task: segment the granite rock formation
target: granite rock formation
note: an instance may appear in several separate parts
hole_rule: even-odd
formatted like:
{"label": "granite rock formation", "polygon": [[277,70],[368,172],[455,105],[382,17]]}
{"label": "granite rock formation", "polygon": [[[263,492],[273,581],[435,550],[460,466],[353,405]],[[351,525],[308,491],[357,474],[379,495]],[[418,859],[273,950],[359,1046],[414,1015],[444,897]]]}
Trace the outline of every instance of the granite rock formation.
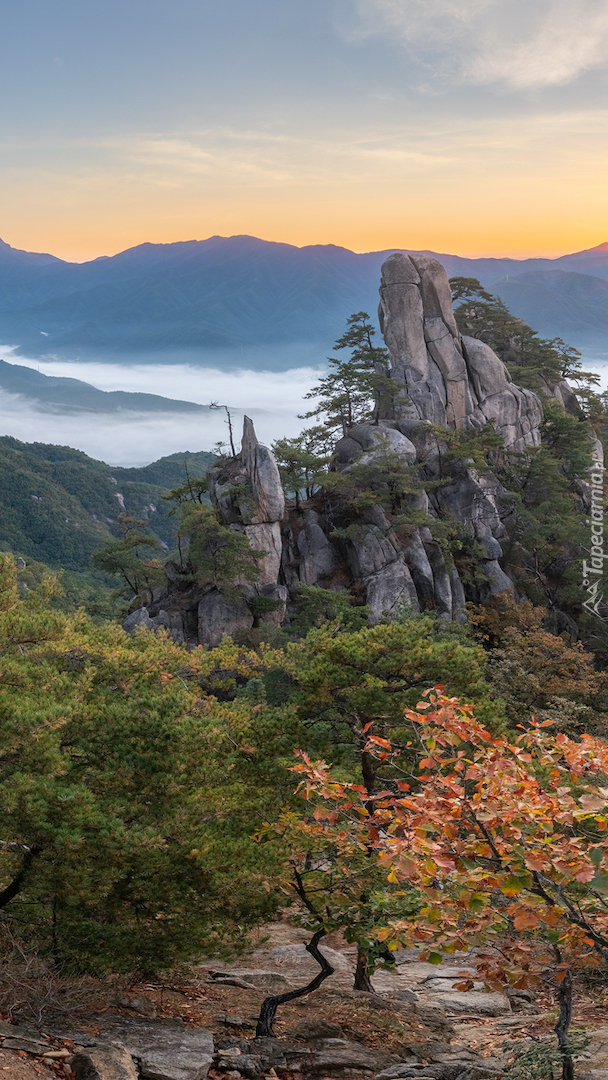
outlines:
{"label": "granite rock formation", "polygon": [[542,418],[542,405],[534,393],[514,385],[505,366],[488,346],[480,340],[460,335],[453,312],[450,288],[446,272],[439,262],[427,256],[410,257],[401,252],[388,257],[382,268],[379,313],[380,325],[390,353],[392,379],[403,389],[396,408],[397,418],[418,422],[423,421],[450,428],[481,428],[491,419],[502,436],[505,450],[520,451],[540,443],[538,427]]}
{"label": "granite rock formation", "polygon": [[[491,420],[507,454],[521,454],[539,445],[543,409],[538,395],[514,385],[504,364],[484,342],[460,335],[453,314],[449,284],[444,268],[433,258],[396,253],[387,259],[381,271],[379,319],[390,356],[390,377],[397,387],[390,410],[374,423],[357,423],[336,444],[333,468],[347,473],[356,466],[381,466],[384,458],[406,469],[416,465],[423,487],[408,498],[411,506],[430,523],[398,529],[380,506],[367,507],[348,531],[340,528],[340,510],[320,498],[297,509],[286,504],[273,452],[258,442],[251,419],[246,417],[240,454],[213,467],[208,474],[209,494],[223,524],[246,534],[253,548],[265,551],[256,585],[243,583],[239,602],[230,601],[216,589],[179,593],[177,580],[156,594],[146,608],[128,618],[134,625],[166,626],[176,639],[216,645],[224,633],[233,634],[253,628],[256,596],[275,602],[260,620],[281,623],[299,584],[354,590],[368,604],[372,624],[406,606],[415,612],[433,609],[445,620],[464,621],[466,599],[480,602],[515,587],[500,563],[515,513],[513,501],[492,472],[482,475],[467,462],[452,471],[445,465],[441,428],[480,430]],[[477,583],[472,593],[453,565],[448,566],[431,528],[436,518],[459,523],[475,551]],[[579,406],[565,381],[554,392],[568,411]]]}

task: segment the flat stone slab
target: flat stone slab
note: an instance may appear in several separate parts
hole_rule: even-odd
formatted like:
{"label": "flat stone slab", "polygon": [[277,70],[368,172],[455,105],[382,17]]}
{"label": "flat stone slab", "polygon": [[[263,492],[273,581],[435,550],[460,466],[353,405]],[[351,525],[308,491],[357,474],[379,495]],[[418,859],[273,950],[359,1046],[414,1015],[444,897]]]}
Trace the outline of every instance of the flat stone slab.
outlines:
{"label": "flat stone slab", "polygon": [[2,1045],[4,1049],[9,1049],[26,1052],[33,1055],[42,1055],[50,1048],[48,1043],[44,1040],[31,1038],[19,1037],[6,1037]]}
{"label": "flat stone slab", "polygon": [[511,1005],[507,996],[497,992],[488,992],[470,991],[464,992],[453,991],[441,993],[434,993],[432,1000],[442,1005],[447,1014],[465,1013],[483,1016],[499,1016],[511,1013]]}
{"label": "flat stone slab", "polygon": [[0,1020],[0,1039],[9,1038],[23,1038],[36,1041],[42,1041],[39,1030],[28,1024],[11,1024],[5,1021]]}
{"label": "flat stone slab", "polygon": [[139,1063],[141,1076],[147,1080],[205,1080],[210,1066],[214,1049],[212,1033],[205,1029],[199,1029],[165,1021],[143,1020],[118,1016],[112,1017],[102,1016],[98,1022],[102,1029],[98,1038],[98,1043],[120,1042]]}
{"label": "flat stone slab", "polygon": [[406,1062],[385,1070],[377,1076],[374,1080],[458,1080],[469,1067],[467,1062],[447,1064],[438,1063],[432,1064],[425,1064]]}
{"label": "flat stone slab", "polygon": [[312,1060],[307,1066],[307,1071],[313,1072],[324,1077],[357,1070],[366,1071],[373,1074],[396,1059],[394,1055],[383,1053],[344,1039],[325,1039],[312,1056]]}
{"label": "flat stone slab", "polygon": [[[259,955],[264,957],[270,963],[282,966],[312,967],[319,972],[319,965],[306,949],[304,944],[291,944],[289,945],[276,946],[267,952],[259,951]],[[320,951],[336,971],[349,971],[354,968],[354,961],[342,951],[336,950],[326,946],[321,946]]]}

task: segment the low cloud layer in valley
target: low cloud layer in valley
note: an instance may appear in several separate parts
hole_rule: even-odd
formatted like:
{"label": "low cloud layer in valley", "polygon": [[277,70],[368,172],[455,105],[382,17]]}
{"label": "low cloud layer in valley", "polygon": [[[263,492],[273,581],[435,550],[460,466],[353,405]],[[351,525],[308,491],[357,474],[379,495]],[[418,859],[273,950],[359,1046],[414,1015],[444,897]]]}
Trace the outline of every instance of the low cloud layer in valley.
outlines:
{"label": "low cloud layer in valley", "polygon": [[[80,379],[104,391],[117,390],[152,393],[206,405],[213,401],[228,405],[232,413],[237,445],[239,441],[244,413],[253,417],[260,440],[268,444],[279,437],[296,435],[306,423],[297,416],[311,406],[304,398],[321,373],[321,368],[300,367],[285,371],[260,372],[246,369],[226,371],[183,364],[124,364],[93,362],[40,361],[16,357],[11,347],[0,347],[0,358],[12,363],[34,368],[47,375]],[[24,397],[0,391],[0,430],[25,442],[38,441],[72,446],[113,465],[144,465],[165,455],[184,450],[210,450],[218,440],[228,442],[224,410],[211,410],[197,414],[116,412],[112,413],[62,412],[38,407]],[[608,389],[608,354],[590,351],[583,356],[583,368],[600,373],[602,389]]]}
{"label": "low cloud layer in valley", "polygon": [[[247,412],[254,420],[260,439],[267,443],[284,435],[295,435],[305,423],[296,417],[309,405],[302,399],[318,377],[319,371],[312,368],[299,368],[284,372],[225,371],[181,365],[129,365],[51,361],[46,363],[15,357],[12,348],[0,348],[0,359],[34,368],[45,374],[80,379],[102,390],[138,391],[191,401],[206,405],[213,401],[228,405],[233,415],[236,439],[240,439],[243,415]],[[162,456],[183,450],[210,450],[218,440],[228,441],[224,410],[198,414],[89,414],[85,412],[66,413],[39,409],[22,396],[0,393],[0,423],[2,432],[26,442],[39,441],[72,446],[113,465],[144,465]]]}

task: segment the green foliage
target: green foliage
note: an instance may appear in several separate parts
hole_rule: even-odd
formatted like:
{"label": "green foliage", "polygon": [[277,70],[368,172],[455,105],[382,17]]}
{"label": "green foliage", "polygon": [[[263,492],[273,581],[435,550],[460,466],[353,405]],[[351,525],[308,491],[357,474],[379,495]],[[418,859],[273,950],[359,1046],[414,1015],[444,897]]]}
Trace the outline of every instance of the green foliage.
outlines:
{"label": "green foliage", "polygon": [[585,731],[604,735],[608,729],[608,672],[596,665],[594,657],[577,641],[571,641],[569,635],[550,633],[546,626],[547,609],[535,606],[529,601],[518,603],[508,594],[501,594],[483,607],[469,609],[469,616],[475,634],[487,650],[486,676],[504,703],[509,722],[514,728],[533,715],[539,720],[551,719],[559,729],[571,735]]}
{"label": "green foliage", "polygon": [[360,630],[367,625],[368,610],[366,606],[358,605],[355,598],[350,592],[325,589],[318,586],[299,584],[297,592],[295,614],[291,617],[288,629],[291,636],[298,637],[306,636],[313,627],[319,627],[325,624],[331,624],[334,629],[352,632]]}
{"label": "green foliage", "polygon": [[476,703],[477,710],[496,731],[504,722],[504,706],[484,676],[486,659],[482,648],[468,639],[466,631],[453,624],[446,628],[430,616],[414,616],[398,622],[337,633],[335,625],[328,623],[310,631],[304,643],[290,646],[287,652],[288,668],[298,687],[292,699],[309,732],[306,748],[312,752],[330,755],[353,775],[363,775],[363,782],[374,790],[378,763],[365,752],[367,724],[373,724],[374,735],[392,738],[405,745],[412,737],[404,717],[404,709],[414,707],[425,690],[439,682],[446,684],[452,693],[465,695]]}
{"label": "green foliage", "polygon": [[272,445],[286,495],[294,498],[298,508],[302,493],[308,499],[312,498],[321,482],[321,477],[325,478],[326,469],[333,455],[333,442],[327,429],[321,425],[316,425],[303,431],[299,436],[291,439],[285,438],[275,441]]}
{"label": "green foliage", "polygon": [[182,483],[185,475],[196,476],[204,476],[208,468],[214,463],[216,454],[209,452],[195,452],[185,451],[166,456],[146,466],[134,468],[124,467],[113,470],[114,475],[119,479],[132,482],[152,484],[166,490],[170,490]]}
{"label": "green foliage", "polygon": [[57,593],[50,599],[50,605],[53,609],[68,614],[84,609],[90,617],[96,621],[118,618],[122,615],[124,607],[106,575],[100,572],[63,570],[51,571],[49,567],[35,560],[29,560],[23,565],[26,560],[21,559],[17,567],[17,582],[20,599],[25,599],[29,592],[37,590],[45,578],[55,576],[59,587]]}
{"label": "green foliage", "polygon": [[187,957],[227,936],[238,937],[250,925],[274,910],[276,902],[263,885],[274,864],[271,850],[260,852],[250,838],[262,815],[277,814],[292,785],[283,766],[292,744],[302,736],[292,708],[274,708],[242,696],[223,702],[200,688],[205,683],[220,686],[230,667],[252,678],[277,664],[277,655],[260,656],[232,646],[187,654],[164,636],[142,632],[132,639],[115,626],[95,626],[84,617],[70,618],[47,607],[56,587],[50,578],[20,601],[9,557],[0,563],[0,664],[4,694],[0,706],[0,814],[4,823],[0,859],[0,905],[23,940],[33,940],[66,969],[152,972]]}
{"label": "green foliage", "polygon": [[318,399],[318,405],[301,418],[325,416],[325,430],[342,435],[355,423],[377,418],[393,399],[395,387],[388,376],[388,350],[374,346],[372,339],[375,333],[368,314],[364,312],[359,312],[347,318],[347,331],[335,343],[335,350],[350,349],[350,357],[346,360],[340,360],[334,357],[329,358],[330,370],[305,397],[311,399]]}
{"label": "green foliage", "polygon": [[505,554],[505,570],[515,575],[525,593],[534,603],[562,607],[575,611],[580,603],[580,573],[576,558],[587,542],[585,521],[576,484],[586,473],[591,464],[592,447],[587,423],[565,413],[560,404],[547,398],[544,403],[544,417],[541,427],[541,445],[522,455],[503,460],[495,471],[513,498],[513,508],[510,543],[503,545]]}
{"label": "green foliage", "polygon": [[596,373],[582,371],[580,353],[559,338],[543,339],[529,326],[511,314],[501,299],[487,292],[475,278],[454,277],[450,279],[453,302],[462,301],[455,309],[456,320],[461,333],[484,340],[506,364],[515,382],[537,392],[553,386],[565,378],[577,384],[577,396],[587,415],[603,412],[600,397],[594,389],[600,380]]}
{"label": "green foliage", "polygon": [[493,420],[489,420],[481,430],[473,429],[451,429],[433,425],[432,430],[438,441],[440,452],[440,464],[442,477],[450,482],[454,476],[471,467],[483,474],[488,473],[495,465],[496,456],[504,449],[503,437],[495,431]]}
{"label": "green foliage", "polygon": [[368,507],[381,507],[389,513],[395,523],[427,523],[429,517],[416,514],[416,506],[420,493],[431,485],[421,478],[421,466],[407,464],[403,457],[390,448],[390,444],[379,439],[370,456],[371,460],[353,463],[347,470],[328,473],[323,482],[324,489],[330,497],[338,497],[342,504],[342,516],[353,521],[361,522],[361,513]]}
{"label": "green foliage", "polygon": [[121,510],[131,517],[144,519],[159,540],[170,548],[175,544],[176,525],[162,496],[165,491],[183,478],[185,465],[200,472],[214,459],[211,454],[173,455],[140,469],[113,468],[72,448],[38,443],[26,444],[4,435],[0,440],[0,547],[53,567],[74,571],[88,571],[91,554],[107,541],[110,535],[119,531],[117,521]]}
{"label": "green foliage", "polygon": [[183,566],[185,573],[190,575],[203,587],[216,587],[229,598],[236,598],[239,594],[238,586],[244,581],[255,582],[260,574],[258,560],[265,555],[265,551],[252,549],[246,535],[221,525],[217,512],[207,505],[188,500],[182,503],[178,535],[181,545],[184,540],[188,540],[187,559]]}
{"label": "green foliage", "polygon": [[142,520],[135,520],[121,513],[118,520],[122,535],[120,539],[108,541],[102,548],[92,554],[91,563],[93,567],[120,579],[128,597],[139,595],[145,589],[150,590],[164,579],[160,560],[155,556],[162,550],[160,542],[146,527],[146,522]]}

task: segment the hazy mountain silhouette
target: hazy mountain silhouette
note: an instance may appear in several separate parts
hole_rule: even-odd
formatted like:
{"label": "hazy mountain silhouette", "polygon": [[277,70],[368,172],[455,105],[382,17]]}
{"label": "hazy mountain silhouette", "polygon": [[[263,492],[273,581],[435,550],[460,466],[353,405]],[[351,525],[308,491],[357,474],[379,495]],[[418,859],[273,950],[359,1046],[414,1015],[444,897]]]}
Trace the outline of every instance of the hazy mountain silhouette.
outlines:
{"label": "hazy mountain silhouette", "polygon": [[208,412],[204,406],[187,401],[170,399],[157,395],[138,392],[114,391],[102,391],[83,381],[70,378],[48,376],[31,368],[16,365],[0,360],[0,389],[9,393],[19,395],[37,403],[37,407],[43,410],[65,413],[111,413],[118,412],[159,413]]}
{"label": "hazy mountain silhouette", "polygon": [[[320,361],[343,329],[347,316],[360,309],[375,313],[380,265],[392,250],[360,254],[332,245],[298,247],[241,236],[160,245],[146,243],[117,254],[82,264],[65,262],[50,255],[19,251],[0,241],[0,341],[18,346],[22,356],[94,357],[121,360],[127,355],[141,360],[188,360],[205,364],[221,355],[227,365],[243,363],[241,351],[272,346],[273,360],[247,357],[247,367],[292,367],[288,345],[299,342],[318,342]],[[591,342],[601,347],[606,339],[605,283],[608,279],[608,242],[594,248],[555,259],[473,259],[428,251],[443,263],[450,275],[477,276],[485,286],[499,293],[516,314],[549,336],[560,334],[575,346]]]}

